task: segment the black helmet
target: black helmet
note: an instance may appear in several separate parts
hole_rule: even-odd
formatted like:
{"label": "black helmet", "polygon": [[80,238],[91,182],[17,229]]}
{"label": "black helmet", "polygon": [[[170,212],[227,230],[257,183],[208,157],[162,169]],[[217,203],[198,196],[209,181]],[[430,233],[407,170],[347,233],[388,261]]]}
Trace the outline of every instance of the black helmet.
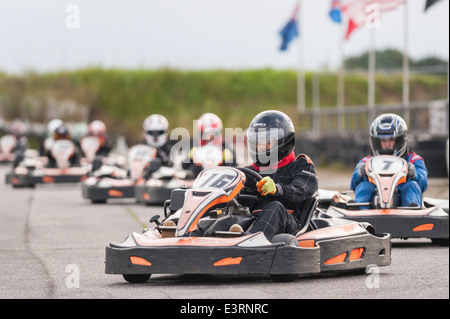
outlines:
{"label": "black helmet", "polygon": [[291,153],[295,146],[295,128],[290,118],[285,114],[279,111],[272,110],[262,112],[255,116],[251,122],[247,132],[247,137],[249,152],[255,164],[261,166],[267,166],[276,163]]}
{"label": "black helmet", "polygon": [[[407,147],[407,126],[404,120],[399,115],[389,113],[378,116],[372,123],[370,127],[370,146],[374,155],[393,155],[401,157],[405,154]],[[391,138],[395,139],[394,149],[387,149],[383,150],[381,146],[381,140]]]}

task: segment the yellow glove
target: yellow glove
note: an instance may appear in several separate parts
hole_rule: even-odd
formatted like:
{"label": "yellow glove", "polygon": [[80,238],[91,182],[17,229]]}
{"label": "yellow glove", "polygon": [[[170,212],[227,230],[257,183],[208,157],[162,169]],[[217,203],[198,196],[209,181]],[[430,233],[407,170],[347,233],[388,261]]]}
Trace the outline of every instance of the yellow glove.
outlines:
{"label": "yellow glove", "polygon": [[275,194],[277,190],[275,183],[272,178],[268,177],[266,177],[262,179],[257,183],[257,190],[264,196],[271,194]]}
{"label": "yellow glove", "polygon": [[233,155],[231,151],[227,149],[224,149],[223,152],[223,162],[226,163],[232,163],[233,159]]}

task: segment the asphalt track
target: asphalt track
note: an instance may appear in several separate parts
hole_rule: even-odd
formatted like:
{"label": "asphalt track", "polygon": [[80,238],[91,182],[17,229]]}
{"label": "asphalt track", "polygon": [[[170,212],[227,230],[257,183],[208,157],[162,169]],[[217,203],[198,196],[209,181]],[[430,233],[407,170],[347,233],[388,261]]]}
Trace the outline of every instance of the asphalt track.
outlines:
{"label": "asphalt track", "polygon": [[[0,168],[0,259],[0,299],[29,299],[34,298],[57,299],[139,298],[152,299],[180,299],[185,301],[210,298],[228,300],[246,299],[265,300],[275,299],[372,298],[449,298],[449,248],[432,245],[430,240],[424,239],[402,241],[393,240],[392,262],[390,266],[377,269],[371,273],[303,277],[289,283],[275,283],[266,277],[154,275],[146,284],[133,285],[125,282],[121,276],[104,274],[105,247],[110,241],[120,242],[132,231],[140,232],[142,228],[150,226],[149,218],[155,214],[163,215],[162,207],[157,206],[149,207],[136,203],[132,200],[117,200],[95,205],[82,198],[80,185],[40,185],[35,188],[14,189],[9,185],[4,185],[4,176],[9,168],[4,166]],[[345,189],[349,172],[332,172],[319,170],[320,184],[323,188]],[[448,179],[431,180],[428,196],[433,195],[448,199]]]}

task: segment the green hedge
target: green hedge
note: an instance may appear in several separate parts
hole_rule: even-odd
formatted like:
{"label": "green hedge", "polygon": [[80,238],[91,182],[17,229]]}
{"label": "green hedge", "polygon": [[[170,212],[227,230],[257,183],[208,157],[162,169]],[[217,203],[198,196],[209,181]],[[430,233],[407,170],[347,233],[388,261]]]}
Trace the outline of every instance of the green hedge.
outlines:
{"label": "green hedge", "polygon": [[[262,110],[273,108],[281,110],[292,116],[296,115],[297,87],[297,73],[293,70],[275,70],[269,69],[234,71],[215,70],[205,71],[183,71],[170,69],[150,70],[136,70],[87,68],[79,70],[40,74],[30,73],[19,75],[11,75],[0,73],[0,99],[5,117],[30,117],[26,112],[33,113],[26,99],[32,97],[45,104],[45,97],[51,96],[58,100],[72,99],[91,108],[91,118],[103,118],[113,128],[130,137],[139,137],[143,119],[150,114],[159,113],[168,117],[172,127],[185,127],[191,130],[193,120],[206,112],[214,112],[222,118],[226,127],[247,127],[252,117]],[[411,75],[411,101],[447,98],[447,76]],[[376,103],[394,103],[402,101],[402,75],[377,75]],[[348,75],[346,79],[346,105],[362,105],[367,103],[367,77],[363,75]],[[337,97],[337,75],[320,73],[320,104],[324,106],[336,105]],[[312,81],[313,73],[306,73],[306,107],[312,106]],[[42,117],[45,121],[45,114],[33,114]]]}

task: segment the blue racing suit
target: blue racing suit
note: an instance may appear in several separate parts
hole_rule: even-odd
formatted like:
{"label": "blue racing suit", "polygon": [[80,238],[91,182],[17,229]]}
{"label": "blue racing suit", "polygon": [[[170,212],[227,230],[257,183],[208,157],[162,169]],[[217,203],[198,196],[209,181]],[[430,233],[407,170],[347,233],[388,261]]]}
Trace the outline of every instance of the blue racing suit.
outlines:
{"label": "blue racing suit", "polygon": [[[428,186],[428,179],[427,181],[428,173],[423,158],[414,152],[410,152],[405,159],[408,163],[412,163],[415,167],[416,171],[416,177],[412,179],[408,177],[407,181],[397,186],[401,201],[401,206],[408,206],[411,204],[416,204],[421,207],[422,201],[422,193],[425,192]],[[366,175],[362,176],[359,175],[359,165],[363,163],[365,164],[370,157],[370,155],[360,160],[357,165],[351,179],[351,188],[355,193],[355,202],[370,202],[375,194],[375,185],[368,181],[368,177]]]}

